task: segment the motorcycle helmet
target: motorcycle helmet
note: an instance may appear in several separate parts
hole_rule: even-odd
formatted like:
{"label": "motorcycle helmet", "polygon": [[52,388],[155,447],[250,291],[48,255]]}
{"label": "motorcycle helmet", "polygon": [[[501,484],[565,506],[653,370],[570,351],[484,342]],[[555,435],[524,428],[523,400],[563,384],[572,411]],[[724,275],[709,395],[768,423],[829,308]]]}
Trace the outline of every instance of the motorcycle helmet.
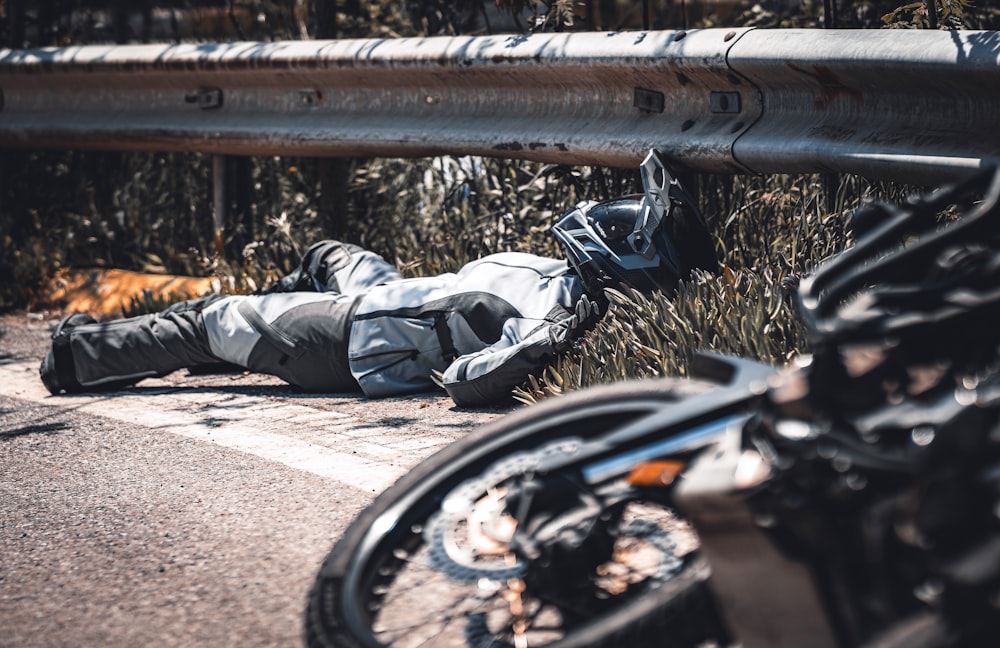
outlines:
{"label": "motorcycle helmet", "polygon": [[629,195],[605,201],[583,201],[567,211],[551,229],[563,247],[570,263],[593,294],[620,283],[645,292],[656,290],[671,292],[680,278],[686,278],[693,267],[715,271],[718,263],[710,234],[695,202],[669,173],[655,150],[651,150],[639,169],[645,194]]}

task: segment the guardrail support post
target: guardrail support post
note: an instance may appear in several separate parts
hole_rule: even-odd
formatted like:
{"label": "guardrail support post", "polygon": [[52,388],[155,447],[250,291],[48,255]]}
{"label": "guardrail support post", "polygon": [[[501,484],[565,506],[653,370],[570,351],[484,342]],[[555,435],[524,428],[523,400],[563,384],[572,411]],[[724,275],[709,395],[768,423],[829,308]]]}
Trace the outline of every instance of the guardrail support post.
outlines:
{"label": "guardrail support post", "polygon": [[823,24],[824,28],[829,29],[837,28],[837,0],[824,0],[824,9]]}
{"label": "guardrail support post", "polygon": [[[320,191],[319,207],[326,223],[327,235],[336,238],[343,234],[345,213],[347,202],[347,192],[350,163],[349,159],[335,158],[321,158],[318,163],[319,187]],[[341,2],[331,1],[321,2],[315,4],[316,18],[316,38],[321,39],[335,39],[339,37],[337,21],[337,5],[343,5],[344,13],[349,16],[360,14],[359,0],[348,0]]]}
{"label": "guardrail support post", "polygon": [[25,21],[23,7],[24,0],[6,0],[8,47],[15,49],[23,47],[25,38]]}
{"label": "guardrail support post", "polygon": [[927,12],[930,29],[938,29],[938,18],[937,13],[936,0],[925,0],[925,4]]}
{"label": "guardrail support post", "polygon": [[341,237],[344,231],[350,168],[350,160],[341,158],[322,158],[319,164],[319,207],[326,229],[326,235],[336,238]]}
{"label": "guardrail support post", "polygon": [[[253,234],[253,224],[250,213],[251,197],[251,175],[250,158],[245,156],[214,155],[212,159],[213,183],[213,232],[215,255],[220,258],[239,258],[246,242],[245,237]],[[231,240],[228,251],[226,247],[227,229]]]}
{"label": "guardrail support post", "polygon": [[[832,214],[836,207],[836,188],[839,183],[839,179],[836,174],[826,173],[822,175],[825,192],[825,204],[827,214]],[[833,29],[837,28],[837,0],[824,0],[824,29]]]}
{"label": "guardrail support post", "polygon": [[223,258],[224,252],[223,235],[228,217],[227,177],[226,168],[226,156],[217,154],[212,157],[213,197],[213,220],[214,226],[213,231],[215,254],[217,258]]}

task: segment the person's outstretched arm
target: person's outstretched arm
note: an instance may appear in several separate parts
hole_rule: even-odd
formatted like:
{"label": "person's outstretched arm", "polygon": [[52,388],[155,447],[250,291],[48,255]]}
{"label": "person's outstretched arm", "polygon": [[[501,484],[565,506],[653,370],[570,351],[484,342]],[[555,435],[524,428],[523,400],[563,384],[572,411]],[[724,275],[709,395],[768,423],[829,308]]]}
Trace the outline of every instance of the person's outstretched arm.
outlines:
{"label": "person's outstretched arm", "polygon": [[478,352],[461,356],[454,361],[443,374],[443,386],[458,406],[481,406],[509,400],[513,389],[524,382],[530,375],[540,372],[557,354],[570,348],[573,342],[598,321],[602,314],[600,306],[583,295],[573,311],[566,310],[564,317],[540,323],[536,320],[512,319],[505,323],[501,340]]}

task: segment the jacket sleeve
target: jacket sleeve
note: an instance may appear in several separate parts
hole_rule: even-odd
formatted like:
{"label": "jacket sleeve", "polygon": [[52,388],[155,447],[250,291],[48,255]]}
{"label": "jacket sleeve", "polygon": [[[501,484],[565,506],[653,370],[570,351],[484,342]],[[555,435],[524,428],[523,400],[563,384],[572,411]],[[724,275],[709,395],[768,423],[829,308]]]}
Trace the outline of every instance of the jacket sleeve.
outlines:
{"label": "jacket sleeve", "polygon": [[560,334],[566,328],[562,322],[548,322],[523,335],[518,335],[518,322],[508,322],[504,328],[504,334],[499,341],[480,351],[458,357],[444,372],[443,385],[458,406],[475,406],[508,401],[514,388],[523,383],[530,375],[543,369],[560,347]]}

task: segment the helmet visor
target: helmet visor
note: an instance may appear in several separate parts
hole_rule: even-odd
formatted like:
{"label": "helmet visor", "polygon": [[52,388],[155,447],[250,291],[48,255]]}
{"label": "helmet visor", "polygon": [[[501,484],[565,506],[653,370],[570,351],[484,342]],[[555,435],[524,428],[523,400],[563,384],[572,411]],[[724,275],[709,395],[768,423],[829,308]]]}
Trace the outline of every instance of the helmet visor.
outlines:
{"label": "helmet visor", "polygon": [[588,210],[588,214],[594,226],[607,242],[611,242],[625,239],[634,231],[639,213],[640,197],[636,196],[627,196],[598,203]]}

